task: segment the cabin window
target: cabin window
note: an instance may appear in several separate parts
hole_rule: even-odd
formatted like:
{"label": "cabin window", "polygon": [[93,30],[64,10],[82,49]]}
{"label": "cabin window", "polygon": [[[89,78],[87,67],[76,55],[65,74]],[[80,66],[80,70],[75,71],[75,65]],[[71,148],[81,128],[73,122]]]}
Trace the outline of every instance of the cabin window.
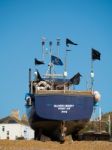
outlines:
{"label": "cabin window", "polygon": [[9,139],[9,131],[7,131],[7,139]]}
{"label": "cabin window", "polygon": [[25,133],[28,131],[24,130],[24,134]]}
{"label": "cabin window", "polygon": [[7,135],[9,135],[9,131],[7,131]]}
{"label": "cabin window", "polygon": [[2,130],[4,133],[5,129],[5,126],[2,126]]}

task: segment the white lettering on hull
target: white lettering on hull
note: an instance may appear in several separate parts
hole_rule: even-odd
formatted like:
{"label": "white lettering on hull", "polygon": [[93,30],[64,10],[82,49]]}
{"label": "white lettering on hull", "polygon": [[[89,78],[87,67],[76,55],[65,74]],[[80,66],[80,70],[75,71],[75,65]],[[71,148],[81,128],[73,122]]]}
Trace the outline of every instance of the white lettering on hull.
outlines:
{"label": "white lettering on hull", "polygon": [[60,111],[62,113],[63,113],[67,114],[69,110],[70,112],[71,108],[74,108],[76,106],[73,104],[65,104],[67,105],[63,104],[54,104],[53,107]]}

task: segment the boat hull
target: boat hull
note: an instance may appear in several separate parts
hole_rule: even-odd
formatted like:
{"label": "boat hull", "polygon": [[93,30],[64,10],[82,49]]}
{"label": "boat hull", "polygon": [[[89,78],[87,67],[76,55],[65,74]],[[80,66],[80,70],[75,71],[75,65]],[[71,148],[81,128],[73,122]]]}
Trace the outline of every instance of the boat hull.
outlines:
{"label": "boat hull", "polygon": [[55,120],[62,120],[66,121],[75,120],[82,120],[89,119],[93,110],[93,105],[92,96],[84,95],[67,95],[61,94],[59,95],[36,95],[34,96],[35,102],[35,106],[36,114],[38,114],[41,118]]}
{"label": "boat hull", "polygon": [[93,95],[91,94],[74,94],[76,95],[68,94],[33,94],[35,95],[31,95],[32,99],[32,103],[29,107],[28,105],[26,106],[27,110],[27,114],[30,125],[35,131],[39,133],[40,128],[42,132],[42,133],[50,137],[59,137],[62,133],[61,129],[65,129],[65,131],[63,131],[66,135],[73,134],[77,134],[85,125],[89,120],[93,111],[94,99]]}

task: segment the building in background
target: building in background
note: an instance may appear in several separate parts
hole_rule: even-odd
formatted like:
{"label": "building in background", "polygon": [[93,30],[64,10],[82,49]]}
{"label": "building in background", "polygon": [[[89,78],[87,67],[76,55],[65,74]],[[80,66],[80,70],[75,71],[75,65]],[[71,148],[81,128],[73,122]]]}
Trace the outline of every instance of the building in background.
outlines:
{"label": "building in background", "polygon": [[32,130],[29,126],[26,118],[24,114],[22,117],[22,119],[19,119],[19,111],[15,110],[13,110],[10,116],[6,117],[2,119],[0,119],[0,139],[7,139],[11,140],[22,139],[30,140],[34,138],[34,130]]}

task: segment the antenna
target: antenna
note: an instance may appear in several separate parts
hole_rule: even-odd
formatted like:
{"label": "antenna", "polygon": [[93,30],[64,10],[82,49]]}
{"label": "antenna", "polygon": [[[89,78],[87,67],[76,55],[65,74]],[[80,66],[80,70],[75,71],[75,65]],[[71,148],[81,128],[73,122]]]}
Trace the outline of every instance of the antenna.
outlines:
{"label": "antenna", "polygon": [[44,36],[42,39],[42,58],[43,62],[45,58],[45,44],[46,38]]}
{"label": "antenna", "polygon": [[50,66],[49,64],[50,70],[50,75],[52,72],[52,65],[51,61],[52,49],[52,41],[49,42],[50,50]]}
{"label": "antenna", "polygon": [[52,46],[52,41],[49,42],[50,50],[50,54],[52,52],[52,48],[51,50]]}
{"label": "antenna", "polygon": [[57,38],[57,56],[59,56],[59,50],[60,42],[60,38]]}
{"label": "antenna", "polygon": [[65,57],[64,70],[64,77],[67,77],[67,51],[68,53],[67,49],[67,45],[66,47],[65,53]]}

